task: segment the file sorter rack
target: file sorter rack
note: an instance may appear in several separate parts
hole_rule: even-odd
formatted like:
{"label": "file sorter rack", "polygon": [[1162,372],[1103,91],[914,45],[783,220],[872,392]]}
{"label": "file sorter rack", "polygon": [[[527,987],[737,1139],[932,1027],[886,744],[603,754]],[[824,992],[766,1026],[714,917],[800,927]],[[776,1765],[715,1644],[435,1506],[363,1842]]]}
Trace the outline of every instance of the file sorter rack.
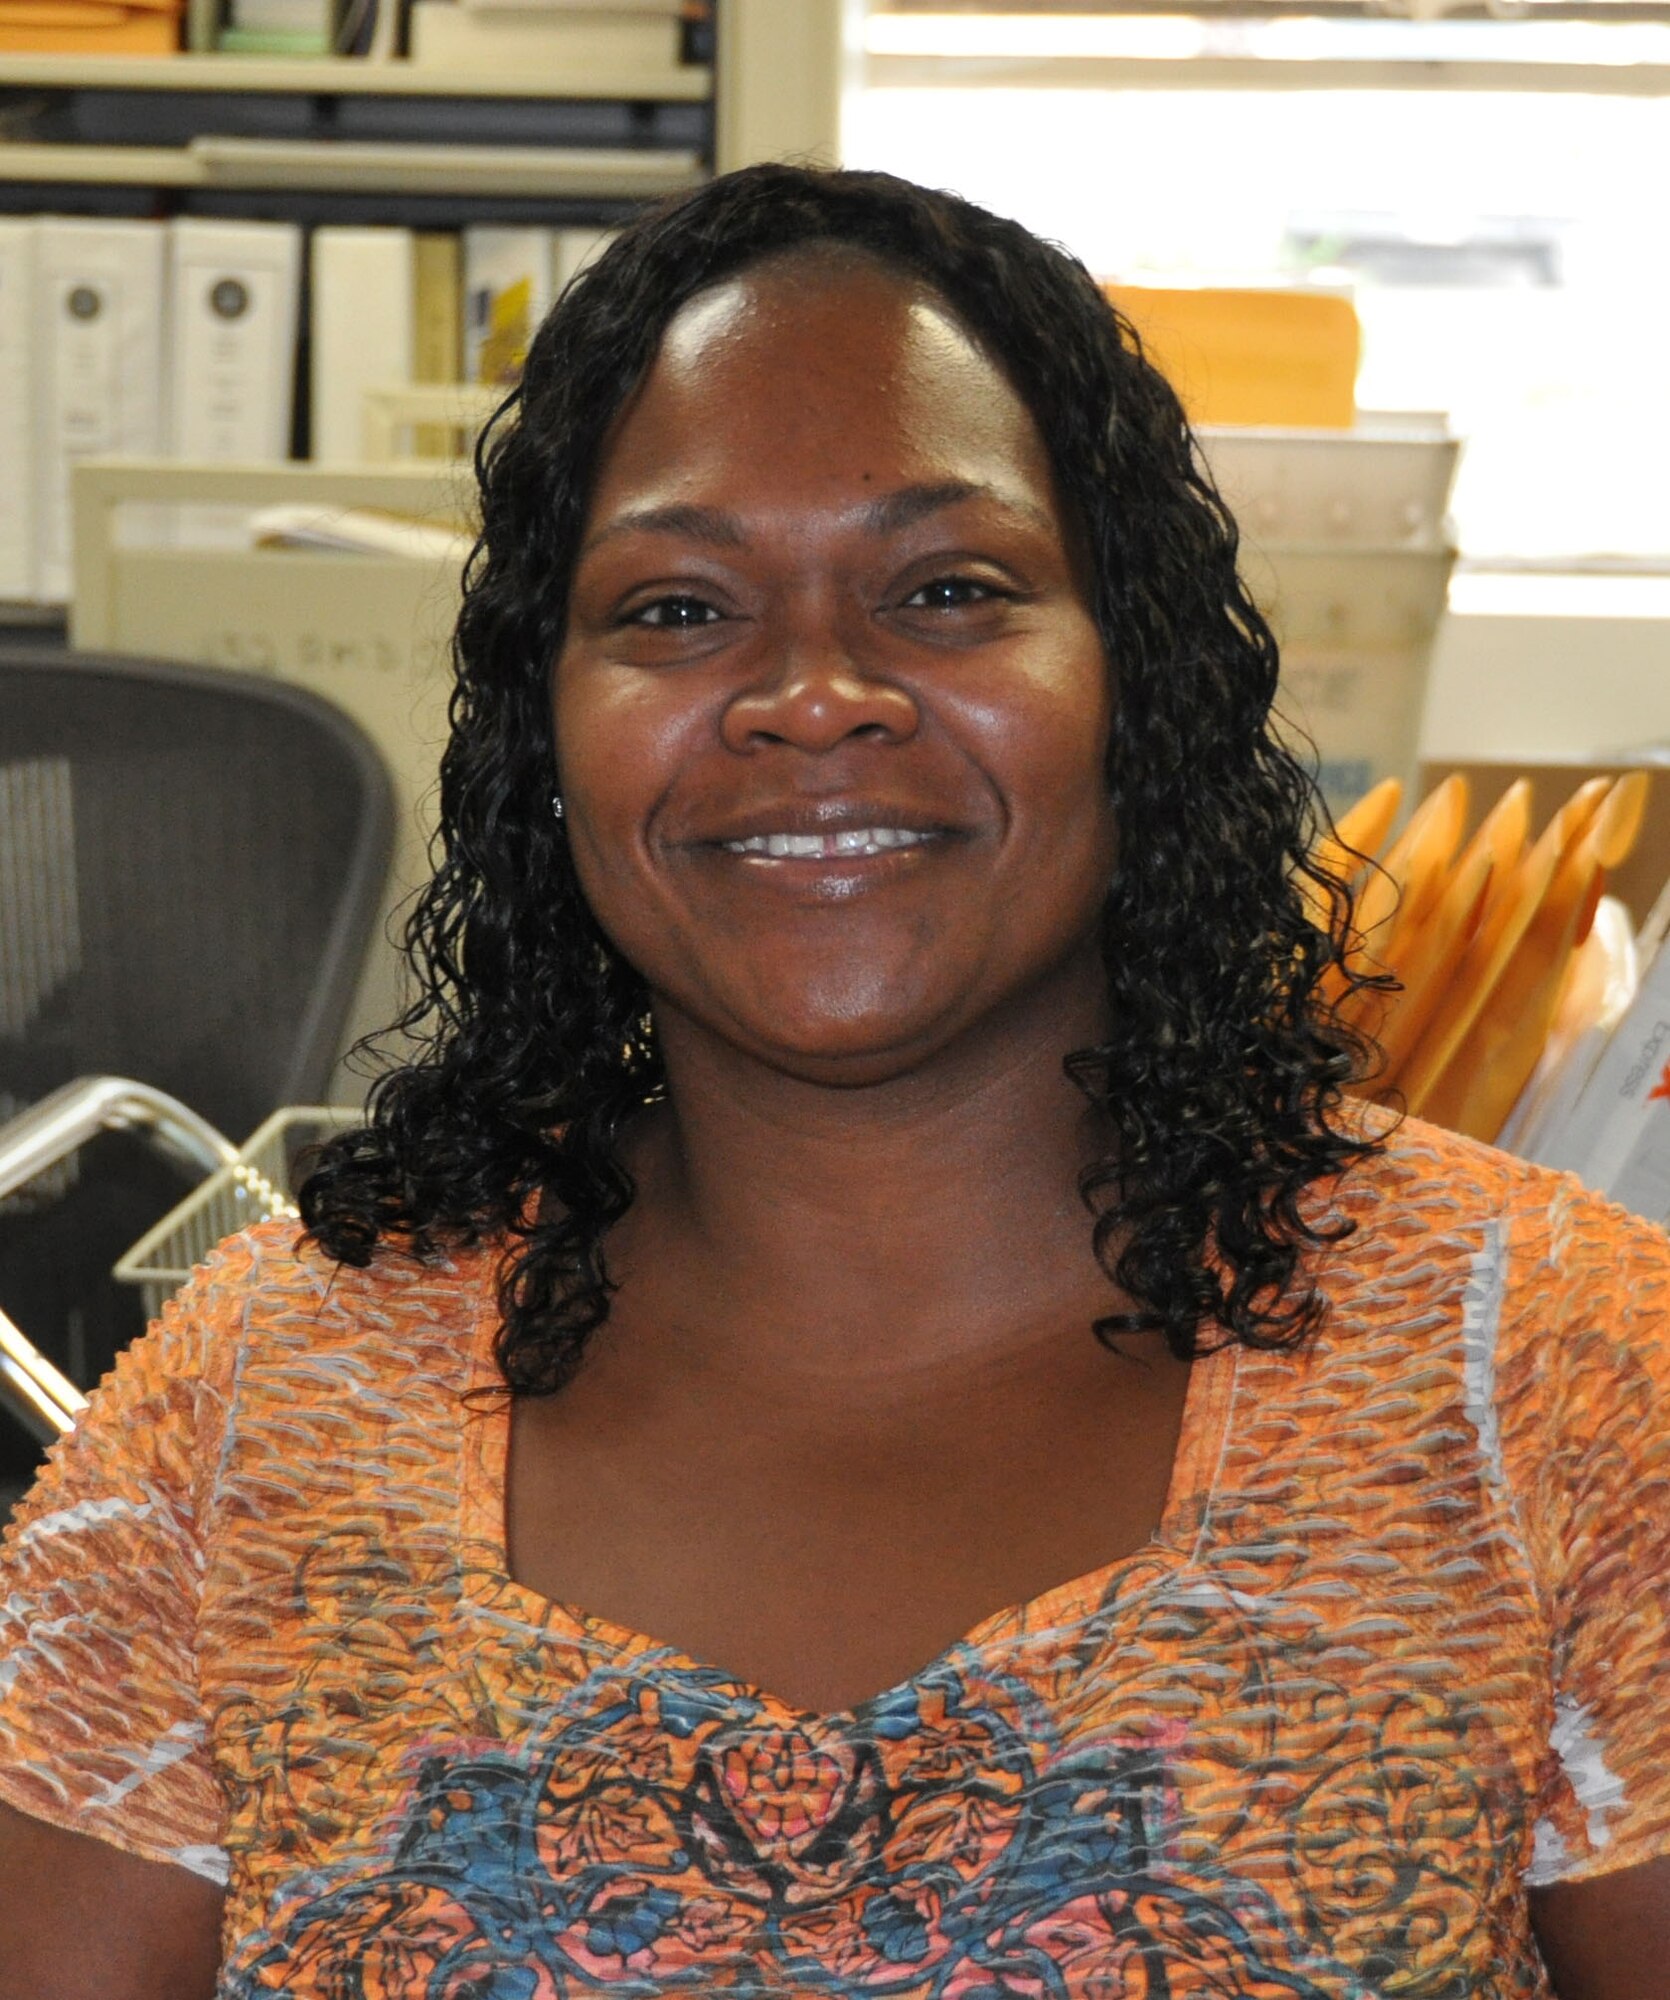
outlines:
{"label": "file sorter rack", "polygon": [[359,1107],[334,1106],[288,1106],[271,1115],[237,1150],[237,1159],[216,1169],[125,1252],[111,1275],[140,1289],[146,1320],[156,1319],[164,1305],[216,1245],[228,1235],[275,1216],[299,1216],[293,1201],[311,1149],[362,1121]]}

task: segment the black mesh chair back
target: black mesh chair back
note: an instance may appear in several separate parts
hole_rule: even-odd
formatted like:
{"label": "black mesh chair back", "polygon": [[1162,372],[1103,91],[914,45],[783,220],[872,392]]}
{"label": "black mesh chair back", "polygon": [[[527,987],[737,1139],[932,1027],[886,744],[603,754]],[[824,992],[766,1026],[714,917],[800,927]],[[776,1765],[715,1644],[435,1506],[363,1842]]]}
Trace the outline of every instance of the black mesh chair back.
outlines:
{"label": "black mesh chair back", "polygon": [[[168,1091],[240,1140],[276,1107],[323,1097],[384,894],[394,825],[391,784],[378,753],[356,724],[316,695],[256,676],[44,649],[0,651],[0,1120],[88,1073],[125,1075]],[[137,1327],[137,1303],[107,1276],[113,1260],[180,1197],[186,1183],[132,1139],[116,1133],[89,1144],[64,1172],[46,1175],[0,1207],[0,1307],[76,1381],[90,1382]]]}

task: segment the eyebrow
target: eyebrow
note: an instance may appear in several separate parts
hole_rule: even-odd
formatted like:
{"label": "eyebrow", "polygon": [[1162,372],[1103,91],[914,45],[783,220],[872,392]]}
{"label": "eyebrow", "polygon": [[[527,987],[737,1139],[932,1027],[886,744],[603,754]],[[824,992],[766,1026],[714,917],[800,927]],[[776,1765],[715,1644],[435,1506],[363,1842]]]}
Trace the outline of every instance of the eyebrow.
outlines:
{"label": "eyebrow", "polygon": [[[858,514],[859,526],[876,537],[901,531],[934,513],[974,498],[991,498],[1047,528],[1055,526],[1043,510],[1026,501],[1004,499],[992,486],[961,480],[909,485],[869,502]],[[748,535],[739,517],[722,509],[677,503],[633,510],[616,517],[586,541],[582,555],[620,534],[631,532],[671,534],[721,548],[737,550],[748,545]]]}

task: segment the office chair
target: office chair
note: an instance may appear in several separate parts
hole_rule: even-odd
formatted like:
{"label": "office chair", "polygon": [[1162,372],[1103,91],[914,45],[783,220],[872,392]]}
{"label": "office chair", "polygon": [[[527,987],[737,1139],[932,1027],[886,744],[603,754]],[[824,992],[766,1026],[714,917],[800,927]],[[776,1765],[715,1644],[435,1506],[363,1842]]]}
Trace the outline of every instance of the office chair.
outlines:
{"label": "office chair", "polygon": [[[0,1122],[0,1157],[21,1132],[32,1149],[31,1179],[0,1198],[0,1310],[73,1384],[91,1385],[141,1325],[138,1300],[109,1276],[111,1264],[219,1158],[225,1133],[241,1138],[278,1106],[323,1098],[384,892],[393,838],[392,787],[379,754],[356,724],[315,694],[254,675],[23,646],[0,650]],[[39,1453],[24,1428],[0,1407],[0,1486],[26,1480]],[[66,1146],[44,1144],[39,1107],[51,1099]]]}

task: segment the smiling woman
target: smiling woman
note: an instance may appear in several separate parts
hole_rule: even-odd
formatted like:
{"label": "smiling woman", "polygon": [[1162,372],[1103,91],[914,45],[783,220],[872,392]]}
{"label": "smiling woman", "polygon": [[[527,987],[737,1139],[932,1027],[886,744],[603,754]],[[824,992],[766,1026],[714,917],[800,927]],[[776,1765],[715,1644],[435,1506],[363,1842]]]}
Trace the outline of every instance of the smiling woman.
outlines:
{"label": "smiling woman", "polygon": [[1186,1996],[1536,1995],[1649,1996],[1670,1994],[1670,1245],[1567,1183],[1419,1126],[1371,1122],[1341,1099],[1361,1052],[1318,997],[1349,920],[1345,892],[1309,867],[1312,787],[1268,729],[1277,662],[1173,397],[1079,266],[1010,223],[887,178],[762,167],[715,183],[631,228],[560,300],[481,456],[484,532],[467,576],[438,873],[412,924],[418,1046],[303,1191],[306,1230],[268,1223],[223,1246],[118,1369],[19,1515],[0,1570],[0,1799],[0,1995],[575,2000],[581,1995]]}
{"label": "smiling woman", "polygon": [[[963,867],[958,921],[1012,927],[1087,841],[1107,841],[1074,942],[1092,999],[1066,1045],[1080,1091],[1112,1124],[1075,1163],[1117,1291],[1098,1300],[1103,1323],[1162,1330],[1186,1354],[1204,1326],[1278,1343],[1310,1322],[1297,1197],[1365,1150],[1350,1122],[1329,1116],[1357,1052],[1313,998],[1333,945],[1310,925],[1290,877],[1308,865],[1313,791],[1268,728],[1276,648],[1236,574],[1236,532],[1199,468],[1178,404],[1081,267],[1008,222],[883,177],[755,169],[645,223],[550,320],[483,462],[483,535],[459,633],[458,725],[442,778],[452,852],[413,931],[435,989],[411,1025],[426,1029],[464,1001],[463,1032],[381,1095],[375,1143],[344,1146],[309,1215],[337,1255],[369,1242],[393,1155],[451,1160],[450,1186],[413,1225],[517,1227],[532,1187],[555,1197],[506,1278],[503,1358],[513,1387],[555,1387],[606,1310],[600,1243],[629,1200],[614,1135],[663,1084],[667,1025],[619,906],[601,920],[602,870],[668,922],[669,847],[618,821],[592,840],[588,758],[626,759],[641,733],[669,765],[704,732],[729,753],[694,763],[667,814],[745,764],[762,834],[787,782],[868,813],[845,769],[856,750],[892,782],[959,787],[987,837],[946,840],[926,861]],[[1003,842],[990,837],[1009,804],[967,736],[1016,726],[1073,736],[1067,850],[1025,815]],[[829,648],[850,653],[836,700],[879,711],[817,721],[840,739],[809,779],[761,769],[760,702],[823,710]],[[901,999],[858,943],[858,908],[849,927],[816,927],[830,957]],[[848,547],[803,550],[813,500]],[[552,819],[551,662],[565,815]],[[805,663],[813,670],[760,692],[759,662]],[[1112,825],[1127,820],[1147,835],[1112,868]],[[908,757],[874,762],[878,741],[909,740]],[[731,982],[758,960],[716,967]]]}

